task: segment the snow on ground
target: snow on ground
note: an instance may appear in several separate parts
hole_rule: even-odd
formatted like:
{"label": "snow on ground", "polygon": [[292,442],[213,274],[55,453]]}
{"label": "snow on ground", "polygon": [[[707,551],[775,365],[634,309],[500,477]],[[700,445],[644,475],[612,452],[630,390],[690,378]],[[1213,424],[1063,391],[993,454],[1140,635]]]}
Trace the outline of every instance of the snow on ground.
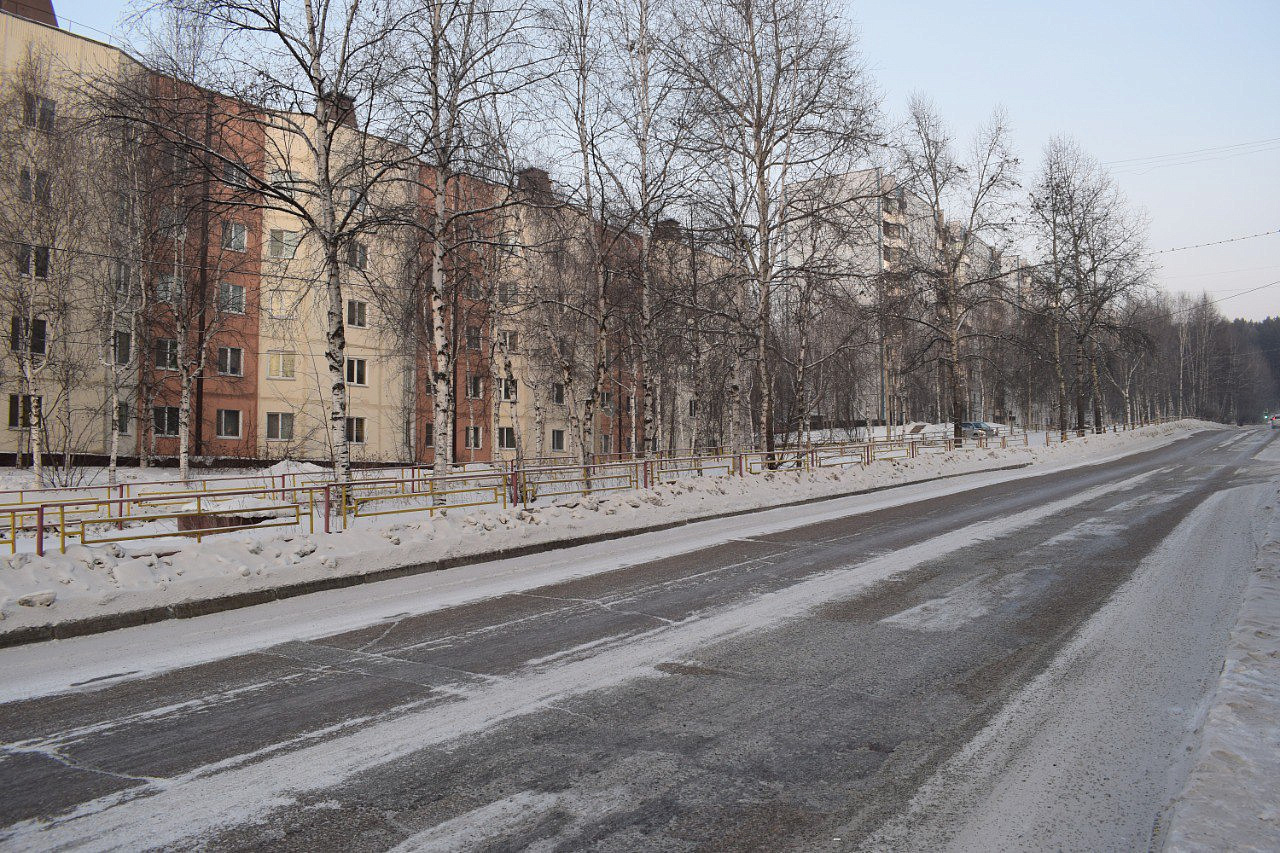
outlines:
{"label": "snow on ground", "polygon": [[[40,827],[39,844],[43,849],[93,849],[101,839],[110,839],[111,848],[175,847],[225,826],[262,820],[271,809],[294,802],[303,794],[337,786],[363,772],[382,767],[427,748],[452,742],[536,709],[552,707],[566,698],[619,685],[637,677],[667,677],[654,668],[654,662],[683,659],[707,644],[784,622],[821,604],[846,598],[945,554],[1019,530],[1118,489],[1122,490],[1151,477],[1148,472],[1119,483],[1109,483],[993,520],[983,520],[857,564],[817,575],[778,590],[671,625],[661,625],[621,643],[568,659],[553,667],[526,666],[510,676],[499,676],[462,688],[445,704],[423,699],[374,720],[360,716],[285,743],[288,748],[266,747],[246,761],[220,761],[122,793],[117,791],[77,806],[77,816],[89,818]],[[452,835],[484,840],[484,828],[509,820],[506,806],[466,814],[446,827]],[[422,849],[430,849],[437,838],[429,831],[416,837]],[[6,830],[19,839],[37,824],[33,822]],[[540,809],[546,800],[515,803]],[[128,658],[129,668],[138,667],[138,658]],[[148,625],[145,632],[165,626]]]}
{"label": "snow on ground", "polygon": [[[1265,507],[1268,517],[1255,535],[1259,541],[1257,563],[1246,590],[1244,603],[1229,639],[1225,664],[1204,724],[1201,741],[1192,770],[1173,809],[1165,849],[1177,851],[1233,850],[1280,851],[1280,491],[1275,491]],[[1280,464],[1280,442],[1272,442],[1258,459]]]}
{"label": "snow on ground", "polygon": [[509,548],[596,535],[624,534],[635,529],[806,500],[1025,463],[1032,466],[1016,476],[1100,461],[1156,447],[1195,431],[1222,426],[1192,420],[1124,433],[1090,436],[1062,444],[980,450],[968,449],[909,459],[879,460],[869,467],[833,468],[804,473],[776,472],[747,477],[693,477],[647,490],[618,491],[584,498],[572,496],[530,507],[457,509],[431,518],[422,513],[375,518],[341,533],[315,535],[293,528],[225,533],[198,541],[173,541],[174,554],[132,554],[119,545],[92,548],[69,544],[66,554],[16,554],[0,561],[0,632],[17,628],[204,599],[338,575],[352,575],[458,557],[470,557]]}
{"label": "snow on ground", "polygon": [[[1160,849],[1169,808],[1191,763],[1197,733],[1230,627],[1235,621],[1255,549],[1251,534],[1257,518],[1275,507],[1275,485],[1268,483],[1219,491],[1197,507],[1134,571],[1132,577],[1077,631],[1070,643],[971,740],[920,787],[908,806],[863,843],[860,850],[983,850],[1000,838],[1002,849],[1115,850]],[[1274,715],[1269,752],[1254,752],[1255,743],[1233,742],[1231,758],[1220,758],[1211,784],[1228,782],[1236,762],[1250,774],[1228,787],[1203,791],[1207,823],[1252,801],[1235,799],[1234,790],[1255,784],[1256,814],[1275,807],[1276,773],[1264,781],[1262,774],[1276,768]],[[1277,849],[1274,836],[1261,848],[1240,844],[1236,835],[1226,835],[1189,849]],[[1277,598],[1269,599],[1273,626]],[[1268,689],[1275,698],[1274,673]]]}

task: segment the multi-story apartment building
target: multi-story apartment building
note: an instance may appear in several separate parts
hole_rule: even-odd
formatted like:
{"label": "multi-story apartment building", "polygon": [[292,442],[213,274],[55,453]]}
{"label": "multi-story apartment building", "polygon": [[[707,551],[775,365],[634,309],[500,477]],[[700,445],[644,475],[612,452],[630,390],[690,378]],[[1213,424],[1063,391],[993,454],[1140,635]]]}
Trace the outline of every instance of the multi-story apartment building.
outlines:
{"label": "multi-story apartment building", "polygon": [[[6,4],[0,8],[0,115],[14,150],[0,152],[0,224],[10,257],[0,287],[11,322],[10,346],[0,363],[9,401],[9,429],[0,434],[0,454],[100,458],[116,447],[121,457],[173,458],[184,444],[193,457],[211,459],[331,458],[328,297],[321,281],[323,248],[287,205],[247,203],[255,185],[304,187],[314,180],[292,127],[306,127],[306,115],[282,122],[253,121],[255,108],[150,72],[117,48],[58,29],[52,8]],[[629,310],[628,234],[615,235],[608,299],[613,316],[606,346],[603,391],[585,430],[582,403],[595,386],[593,331],[574,318],[587,282],[573,256],[574,236],[599,226],[556,194],[546,173],[527,169],[514,188],[476,184],[466,191],[486,194],[502,214],[466,226],[486,233],[451,258],[446,324],[454,359],[451,412],[455,461],[631,451],[644,436],[636,398],[640,368],[625,316]],[[347,241],[341,262],[348,408],[344,430],[355,461],[432,461],[435,452],[434,357],[421,289],[420,232],[390,226]],[[125,170],[101,133],[77,136],[64,121],[101,80],[129,77],[152,105],[150,154]],[[413,180],[389,181],[351,203],[430,210],[428,166]],[[200,163],[174,139],[200,138]],[[104,174],[132,185],[104,185]]]}

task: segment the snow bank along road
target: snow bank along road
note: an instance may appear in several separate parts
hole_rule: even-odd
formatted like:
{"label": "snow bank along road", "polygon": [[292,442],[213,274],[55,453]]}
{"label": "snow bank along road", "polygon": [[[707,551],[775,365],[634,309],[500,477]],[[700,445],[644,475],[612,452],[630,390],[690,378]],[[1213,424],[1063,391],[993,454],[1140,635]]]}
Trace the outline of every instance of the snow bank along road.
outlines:
{"label": "snow bank along road", "polygon": [[[1276,486],[1276,466],[1253,458],[1275,433],[1215,430],[1109,463],[974,487],[917,487],[921,500],[864,505],[804,526],[742,523],[742,537],[684,553],[655,537],[538,557],[546,582],[484,597],[414,594],[439,580],[424,575],[387,583],[375,605],[354,603],[378,589],[341,590],[240,612],[0,651],[0,845],[7,849],[131,849],[202,846],[223,849],[727,849],[927,847],[1145,848],[1159,842],[1164,812],[1181,779],[1252,560],[1251,520]],[[608,564],[594,575],[565,565],[594,559]],[[651,547],[651,559],[621,559],[617,550]]]}

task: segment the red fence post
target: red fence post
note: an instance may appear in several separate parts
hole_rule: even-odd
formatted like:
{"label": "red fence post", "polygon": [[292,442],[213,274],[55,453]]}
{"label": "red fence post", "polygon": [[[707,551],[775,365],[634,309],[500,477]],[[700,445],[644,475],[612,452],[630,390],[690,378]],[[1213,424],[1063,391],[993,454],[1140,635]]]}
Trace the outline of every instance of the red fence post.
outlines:
{"label": "red fence post", "polygon": [[36,552],[37,556],[44,556],[45,551],[44,546],[44,505],[42,504],[36,508]]}
{"label": "red fence post", "polygon": [[331,514],[331,508],[330,485],[326,484],[324,487],[324,499],[323,503],[324,519],[324,532],[327,534],[331,532],[330,520]]}

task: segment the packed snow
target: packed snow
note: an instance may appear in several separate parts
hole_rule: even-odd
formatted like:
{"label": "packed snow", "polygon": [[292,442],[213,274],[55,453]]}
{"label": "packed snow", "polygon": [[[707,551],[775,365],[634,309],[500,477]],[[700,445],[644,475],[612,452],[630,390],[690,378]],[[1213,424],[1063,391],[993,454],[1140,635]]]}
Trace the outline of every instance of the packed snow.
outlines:
{"label": "packed snow", "polygon": [[[1200,746],[1185,786],[1173,810],[1165,849],[1177,851],[1226,850],[1280,851],[1280,491],[1273,490],[1257,529],[1258,555],[1235,626],[1231,632],[1224,667],[1204,723]],[[1257,458],[1274,464],[1280,476],[1280,441],[1273,441]]]}
{"label": "packed snow", "polygon": [[[587,497],[565,496],[530,506],[457,509],[430,517],[420,514],[372,518],[346,531],[325,535],[294,526],[220,534],[195,541],[166,538],[164,548],[119,544],[93,547],[71,544],[65,554],[19,553],[0,560],[0,632],[85,617],[212,598],[303,581],[482,555],[524,545],[629,533],[637,529],[904,484],[941,476],[966,474],[1013,465],[1029,465],[1016,476],[1095,462],[1156,447],[1193,432],[1222,425],[1193,421],[1182,421],[1124,433],[1089,436],[1061,444],[977,450],[972,448],[909,459],[880,460],[867,467],[830,468],[806,472],[773,472],[747,477],[713,476],[683,479],[649,489],[617,491]],[[240,515],[276,516],[280,512],[269,502],[241,499],[227,510]],[[314,473],[298,463],[284,463],[260,474]]]}

